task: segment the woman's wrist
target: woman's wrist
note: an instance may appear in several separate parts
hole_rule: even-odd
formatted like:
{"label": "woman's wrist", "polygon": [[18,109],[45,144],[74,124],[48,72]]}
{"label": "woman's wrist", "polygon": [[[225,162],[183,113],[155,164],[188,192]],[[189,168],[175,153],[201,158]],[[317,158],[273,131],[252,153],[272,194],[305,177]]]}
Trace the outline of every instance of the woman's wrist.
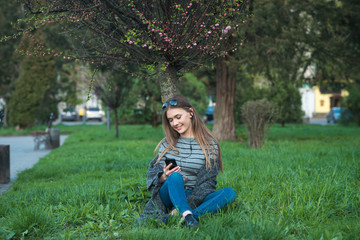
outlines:
{"label": "woman's wrist", "polygon": [[166,179],[166,175],[164,171],[159,177],[160,182],[164,182]]}

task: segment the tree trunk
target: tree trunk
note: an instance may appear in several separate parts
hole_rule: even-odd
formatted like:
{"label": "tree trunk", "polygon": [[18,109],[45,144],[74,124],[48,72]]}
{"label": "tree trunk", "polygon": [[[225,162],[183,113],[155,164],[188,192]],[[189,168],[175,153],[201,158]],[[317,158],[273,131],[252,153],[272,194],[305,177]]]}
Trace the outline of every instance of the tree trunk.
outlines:
{"label": "tree trunk", "polygon": [[111,127],[111,109],[108,105],[107,107],[107,130],[110,131]]}
{"label": "tree trunk", "polygon": [[3,121],[3,125],[4,129],[7,129],[8,128],[8,124],[7,120],[8,116],[8,102],[10,101],[5,101],[4,112]]}
{"label": "tree trunk", "polygon": [[117,112],[117,108],[113,108],[114,116],[115,131],[115,136],[117,139],[119,135],[118,132],[118,121]]}
{"label": "tree trunk", "polygon": [[236,72],[235,65],[231,61],[231,56],[226,56],[224,57],[219,57],[216,61],[216,104],[214,112],[214,122],[213,133],[218,141],[227,140],[235,140],[236,138],[235,130],[234,111],[234,101],[236,81]]}
{"label": "tree trunk", "polygon": [[285,127],[285,121],[282,121],[281,123],[281,127]]}
{"label": "tree trunk", "polygon": [[177,72],[176,68],[170,65],[171,66],[168,66],[166,70],[164,70],[160,68],[159,71],[159,81],[161,92],[162,98],[162,102],[164,102],[168,99],[175,95],[177,91],[177,85],[178,79]]}

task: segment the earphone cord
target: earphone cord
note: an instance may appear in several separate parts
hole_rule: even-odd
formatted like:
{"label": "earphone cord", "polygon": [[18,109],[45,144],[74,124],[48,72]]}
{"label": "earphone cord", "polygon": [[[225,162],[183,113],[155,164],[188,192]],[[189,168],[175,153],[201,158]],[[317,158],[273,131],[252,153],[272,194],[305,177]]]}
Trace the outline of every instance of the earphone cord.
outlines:
{"label": "earphone cord", "polygon": [[183,159],[186,158],[190,157],[192,154],[192,143],[193,139],[191,139],[190,142],[190,154],[188,156],[184,157],[182,157]]}

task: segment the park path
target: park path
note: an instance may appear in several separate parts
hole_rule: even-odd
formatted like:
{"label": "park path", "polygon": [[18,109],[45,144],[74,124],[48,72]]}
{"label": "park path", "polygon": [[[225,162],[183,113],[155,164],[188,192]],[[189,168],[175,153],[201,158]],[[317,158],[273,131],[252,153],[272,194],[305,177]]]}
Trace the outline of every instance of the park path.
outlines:
{"label": "park path", "polygon": [[[0,139],[0,145],[10,145],[10,183],[6,184],[0,184],[0,196],[4,192],[10,187],[12,182],[15,181],[18,173],[26,169],[32,168],[39,160],[41,158],[51,152],[51,150],[46,150],[41,144],[40,150],[34,151],[34,142],[32,136],[2,136]],[[60,146],[62,145],[67,137],[67,135],[60,135]]]}

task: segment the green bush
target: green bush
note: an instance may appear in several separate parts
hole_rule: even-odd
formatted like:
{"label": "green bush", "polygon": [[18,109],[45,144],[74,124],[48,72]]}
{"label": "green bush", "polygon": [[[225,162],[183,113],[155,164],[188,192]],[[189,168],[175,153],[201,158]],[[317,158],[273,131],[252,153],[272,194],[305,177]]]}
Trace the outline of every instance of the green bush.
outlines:
{"label": "green bush", "polygon": [[269,129],[270,124],[276,120],[277,114],[277,109],[276,105],[272,103],[265,99],[260,100],[246,102],[241,108],[242,112],[242,117],[243,121],[248,133],[249,145],[250,148],[261,148],[265,140],[266,133]]}
{"label": "green bush", "polygon": [[351,120],[355,121],[360,127],[360,85],[358,84],[354,84],[350,86],[348,90],[349,91],[349,95],[344,99],[343,103],[345,108],[346,108],[350,111],[351,115],[351,118],[349,119],[340,119],[344,122],[348,122],[347,121]]}

